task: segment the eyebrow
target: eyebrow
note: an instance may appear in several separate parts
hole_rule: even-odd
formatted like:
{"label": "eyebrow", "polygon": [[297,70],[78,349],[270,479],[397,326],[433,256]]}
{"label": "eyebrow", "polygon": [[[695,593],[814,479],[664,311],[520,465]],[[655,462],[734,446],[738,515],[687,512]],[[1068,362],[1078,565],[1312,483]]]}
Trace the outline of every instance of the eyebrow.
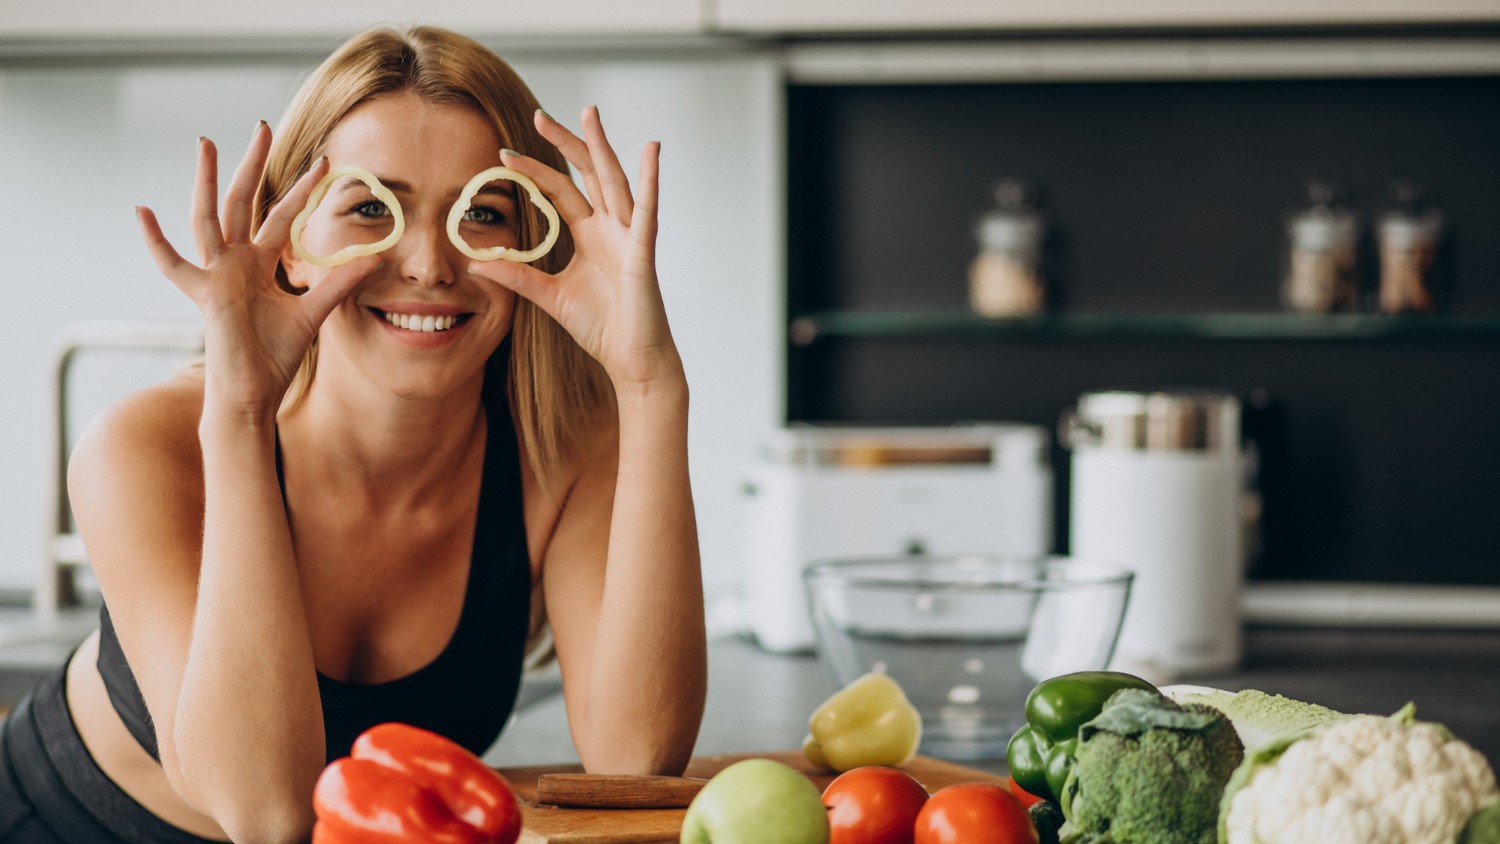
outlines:
{"label": "eyebrow", "polygon": [[[475,195],[496,195],[509,199],[515,199],[516,195],[514,185],[506,180],[495,180],[482,186]],[[384,178],[376,174],[377,180],[394,193],[412,193],[412,188],[410,184],[400,180]],[[353,176],[345,176],[333,190],[337,193],[343,193],[354,187],[365,189],[369,187],[361,180]],[[462,189],[455,189],[449,193],[449,198],[457,198]]]}
{"label": "eyebrow", "polygon": [[502,184],[488,183],[483,186],[476,192],[476,196],[481,195],[497,195],[509,199],[514,199],[516,195],[515,187],[505,180],[499,180]]}

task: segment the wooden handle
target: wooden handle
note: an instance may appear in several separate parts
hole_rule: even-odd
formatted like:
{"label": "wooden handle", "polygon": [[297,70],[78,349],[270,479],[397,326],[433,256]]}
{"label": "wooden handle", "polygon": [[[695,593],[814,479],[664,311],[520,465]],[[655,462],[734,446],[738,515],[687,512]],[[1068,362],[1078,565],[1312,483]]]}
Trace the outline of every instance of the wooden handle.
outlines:
{"label": "wooden handle", "polygon": [[570,774],[543,774],[537,781],[537,802],[564,807],[597,808],[686,808],[706,783],[705,779],[663,776]]}

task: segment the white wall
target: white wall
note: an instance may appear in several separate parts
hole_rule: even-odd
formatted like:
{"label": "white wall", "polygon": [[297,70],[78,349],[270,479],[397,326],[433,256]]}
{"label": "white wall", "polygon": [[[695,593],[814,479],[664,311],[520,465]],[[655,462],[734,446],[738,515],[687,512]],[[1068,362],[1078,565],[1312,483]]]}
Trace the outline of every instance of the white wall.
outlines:
{"label": "white wall", "polygon": [[[216,140],[227,168],[241,156],[257,119],[275,123],[302,75],[316,59],[241,57],[214,61],[199,59],[32,60],[0,63],[0,280],[11,317],[0,337],[0,383],[5,387],[0,433],[0,589],[32,588],[47,540],[51,354],[66,324],[89,319],[196,320],[196,310],[156,270],[139,239],[131,207],[139,203],[154,207],[173,241],[189,248],[186,220],[195,138],[202,133]],[[596,102],[628,169],[648,139],[663,141],[659,266],[664,294],[693,390],[690,446],[708,592],[715,597],[736,590],[741,527],[737,489],[756,442],[781,419],[781,85],[772,59],[746,54],[685,53],[632,55],[615,52],[606,58],[555,54],[507,54],[551,114],[575,126],[582,107]],[[81,416],[93,412],[138,363],[106,356],[79,367]]]}

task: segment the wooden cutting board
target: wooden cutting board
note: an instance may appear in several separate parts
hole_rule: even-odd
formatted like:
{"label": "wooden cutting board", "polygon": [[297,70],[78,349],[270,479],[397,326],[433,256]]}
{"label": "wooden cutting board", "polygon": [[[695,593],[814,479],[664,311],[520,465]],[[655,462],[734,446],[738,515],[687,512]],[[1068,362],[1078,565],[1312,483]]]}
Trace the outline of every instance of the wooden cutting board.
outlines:
{"label": "wooden cutting board", "polygon": [[[581,767],[574,765],[507,768],[499,769],[521,797],[524,821],[520,844],[551,844],[556,841],[571,844],[632,844],[636,842],[678,842],[685,809],[589,809],[542,806],[536,804],[537,781],[542,774],[581,772]],[[770,758],[787,764],[805,774],[821,791],[837,774],[814,769],[797,750],[749,754],[694,757],[685,772],[685,776],[709,778],[735,762],[751,758]],[[931,792],[951,784],[979,781],[1005,785],[1007,780],[1002,776],[919,755],[902,768]]]}

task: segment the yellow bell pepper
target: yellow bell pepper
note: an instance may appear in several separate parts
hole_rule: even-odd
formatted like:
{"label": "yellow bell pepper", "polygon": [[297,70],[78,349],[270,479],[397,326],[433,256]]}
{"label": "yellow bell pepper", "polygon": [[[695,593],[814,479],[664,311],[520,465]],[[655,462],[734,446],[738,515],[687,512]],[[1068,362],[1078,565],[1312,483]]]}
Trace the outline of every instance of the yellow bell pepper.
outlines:
{"label": "yellow bell pepper", "polygon": [[814,712],[810,720],[810,733],[804,742],[803,753],[812,765],[841,772],[869,765],[896,766],[906,763],[916,754],[922,734],[921,715],[895,680],[882,673],[870,673],[858,678],[829,698]]}

